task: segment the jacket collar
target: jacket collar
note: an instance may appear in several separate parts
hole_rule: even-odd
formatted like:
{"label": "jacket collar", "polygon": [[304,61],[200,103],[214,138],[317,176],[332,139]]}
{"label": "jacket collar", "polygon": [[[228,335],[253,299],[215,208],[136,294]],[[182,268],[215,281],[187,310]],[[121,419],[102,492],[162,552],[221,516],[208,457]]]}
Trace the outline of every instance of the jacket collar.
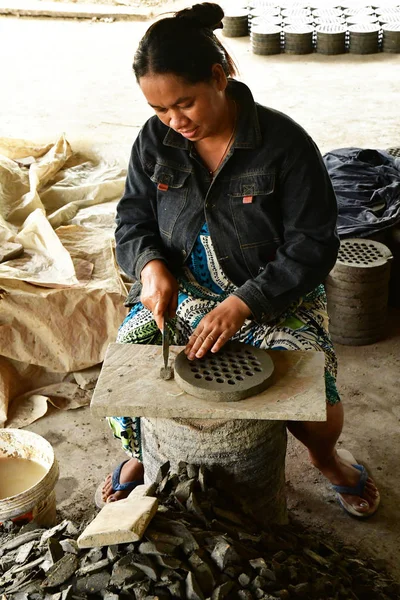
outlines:
{"label": "jacket collar", "polygon": [[[246,84],[233,79],[229,79],[227,91],[235,100],[239,107],[239,116],[237,126],[237,130],[233,147],[243,149],[255,149],[260,145],[262,140],[256,104],[250,90]],[[164,145],[190,151],[192,146],[191,142],[169,127],[163,141]]]}

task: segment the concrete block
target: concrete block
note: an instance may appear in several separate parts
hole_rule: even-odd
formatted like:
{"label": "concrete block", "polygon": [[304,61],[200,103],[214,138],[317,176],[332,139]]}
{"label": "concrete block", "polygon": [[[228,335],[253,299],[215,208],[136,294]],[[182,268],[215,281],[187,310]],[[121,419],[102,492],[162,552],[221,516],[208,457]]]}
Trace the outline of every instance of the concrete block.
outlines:
{"label": "concrete block", "polygon": [[[79,548],[85,548],[98,547],[139,541],[142,537],[147,527],[157,511],[159,501],[155,498],[147,496],[140,496],[140,490],[137,495],[132,493],[125,499],[116,502],[105,504],[94,520],[87,527],[77,540]],[[144,488],[149,486],[138,486]]]}

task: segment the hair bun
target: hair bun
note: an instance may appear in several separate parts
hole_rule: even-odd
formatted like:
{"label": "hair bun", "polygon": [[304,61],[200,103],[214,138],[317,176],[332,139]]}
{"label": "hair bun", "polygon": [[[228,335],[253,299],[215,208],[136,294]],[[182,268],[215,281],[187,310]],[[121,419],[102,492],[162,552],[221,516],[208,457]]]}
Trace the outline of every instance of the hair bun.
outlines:
{"label": "hair bun", "polygon": [[191,23],[191,25],[200,28],[207,28],[213,30],[223,27],[222,22],[224,15],[223,9],[217,4],[208,2],[205,2],[200,4],[196,4],[189,8],[176,12],[175,17],[180,19],[184,19]]}

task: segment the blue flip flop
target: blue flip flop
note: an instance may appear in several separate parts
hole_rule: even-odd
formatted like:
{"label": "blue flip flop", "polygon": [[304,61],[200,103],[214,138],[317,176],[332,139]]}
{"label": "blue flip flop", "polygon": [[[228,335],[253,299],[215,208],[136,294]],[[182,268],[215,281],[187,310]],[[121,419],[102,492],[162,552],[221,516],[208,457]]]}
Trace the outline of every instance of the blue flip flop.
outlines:
{"label": "blue flip flop", "polygon": [[[129,460],[129,458],[121,463],[116,467],[112,473],[112,486],[113,492],[122,491],[126,491],[130,492],[138,486],[144,484],[143,478],[137,480],[124,483],[120,483],[120,477],[121,471],[123,467]],[[106,503],[102,497],[102,492],[104,485],[104,480],[98,487],[95,494],[95,503],[97,507],[101,509]]]}
{"label": "blue flip flop", "polygon": [[351,464],[356,469],[360,472],[360,477],[356,486],[346,486],[332,485],[333,490],[337,493],[338,502],[345,511],[352,516],[363,519],[367,518],[373,515],[378,508],[380,501],[380,496],[378,495],[368,511],[362,513],[358,511],[350,504],[346,502],[342,495],[345,494],[362,497],[369,475],[365,467],[357,463],[353,455],[347,450],[342,449],[337,451],[339,456]]}

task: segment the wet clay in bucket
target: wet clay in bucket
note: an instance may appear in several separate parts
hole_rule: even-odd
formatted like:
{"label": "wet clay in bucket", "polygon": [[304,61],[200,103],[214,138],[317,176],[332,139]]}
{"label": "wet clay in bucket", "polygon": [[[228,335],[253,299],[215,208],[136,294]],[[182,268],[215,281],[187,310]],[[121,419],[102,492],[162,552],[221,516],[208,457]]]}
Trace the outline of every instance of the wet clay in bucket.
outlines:
{"label": "wet clay in bucket", "polygon": [[56,502],[54,488],[59,475],[58,466],[53,449],[49,442],[33,432],[15,429],[2,429],[0,433],[0,522],[11,520],[21,522],[26,522],[33,520],[42,526],[50,526],[56,523]]}

